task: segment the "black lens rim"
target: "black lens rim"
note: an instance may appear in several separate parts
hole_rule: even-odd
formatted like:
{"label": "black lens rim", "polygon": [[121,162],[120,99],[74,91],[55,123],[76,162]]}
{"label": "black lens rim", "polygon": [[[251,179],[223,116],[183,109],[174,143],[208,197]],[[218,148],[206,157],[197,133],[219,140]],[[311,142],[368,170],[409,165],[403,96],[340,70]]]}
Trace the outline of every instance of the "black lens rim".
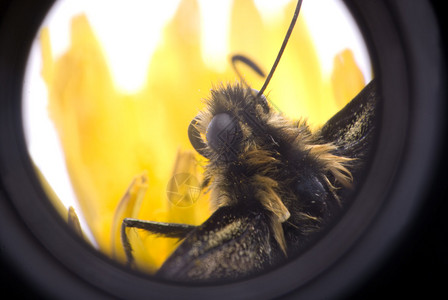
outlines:
{"label": "black lens rim", "polygon": [[440,40],[435,19],[427,1],[414,1],[412,5],[400,0],[380,1],[346,0],[347,4],[357,17],[375,59],[375,74],[379,74],[384,100],[382,104],[379,139],[371,170],[355,202],[332,230],[303,255],[284,266],[259,277],[230,284],[210,286],[188,286],[154,281],[137,273],[129,272],[92,249],[69,230],[49,202],[36,176],[26,149],[22,125],[21,106],[23,76],[31,43],[43,19],[54,1],[25,1],[11,3],[0,29],[0,80],[4,88],[0,89],[0,146],[0,162],[0,241],[5,254],[13,265],[42,291],[56,297],[77,298],[81,296],[133,298],[141,296],[169,299],[182,297],[245,298],[269,298],[292,295],[308,298],[324,298],[344,294],[357,283],[368,277],[402,238],[408,226],[417,215],[425,192],[433,176],[444,134],[441,130],[444,94]]}

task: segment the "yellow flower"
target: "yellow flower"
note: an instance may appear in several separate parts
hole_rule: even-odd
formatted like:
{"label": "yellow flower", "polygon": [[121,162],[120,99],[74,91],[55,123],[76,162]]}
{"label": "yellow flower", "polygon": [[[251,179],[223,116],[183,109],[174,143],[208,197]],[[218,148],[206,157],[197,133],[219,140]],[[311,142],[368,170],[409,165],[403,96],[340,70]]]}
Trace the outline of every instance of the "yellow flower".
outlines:
{"label": "yellow flower", "polygon": [[[201,224],[211,213],[208,203],[208,195],[181,196],[193,190],[185,190],[173,195],[173,178],[179,174],[190,174],[189,183],[201,181],[203,161],[190,145],[187,134],[188,124],[202,107],[201,99],[206,97],[213,83],[233,82],[237,79],[231,67],[219,72],[209,66],[201,56],[201,32],[199,8],[195,0],[182,0],[173,18],[164,30],[163,38],[152,57],[148,70],[146,83],[140,91],[130,94],[120,92],[113,83],[102,49],[85,15],[80,15],[72,19],[70,48],[57,60],[51,52],[51,42],[48,29],[43,29],[40,37],[43,64],[42,75],[47,85],[49,101],[49,113],[58,131],[71,181],[84,216],[101,252],[123,262],[124,256],[119,234],[122,218],[129,217],[155,221]],[[364,86],[364,80],[349,51],[344,52],[337,58],[332,76],[324,76],[304,20],[300,17],[292,38],[269,87],[269,97],[275,106],[293,118],[306,116],[313,125],[322,124],[345,104]],[[243,54],[254,60],[267,72],[275,59],[294,10],[295,0],[285,8],[285,18],[267,26],[251,0],[234,1],[232,12],[229,46],[230,52]],[[177,245],[177,240],[155,237],[141,231],[130,229],[129,233],[138,267],[151,272],[156,270]],[[248,69],[243,68],[246,80],[255,88],[261,87],[263,80]]]}

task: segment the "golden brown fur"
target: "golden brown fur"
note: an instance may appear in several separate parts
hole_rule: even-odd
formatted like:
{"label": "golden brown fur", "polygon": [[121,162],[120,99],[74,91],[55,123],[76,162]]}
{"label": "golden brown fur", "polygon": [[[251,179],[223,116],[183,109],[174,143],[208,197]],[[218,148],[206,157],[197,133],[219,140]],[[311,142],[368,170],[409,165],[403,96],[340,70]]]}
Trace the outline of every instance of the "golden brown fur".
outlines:
{"label": "golden brown fur", "polygon": [[[265,210],[271,213],[271,230],[282,251],[286,253],[286,244],[282,224],[288,220],[291,214],[286,204],[286,199],[295,197],[294,192],[287,192],[291,183],[281,175],[283,169],[290,167],[294,162],[290,162],[283,152],[299,153],[298,155],[306,156],[312,166],[316,166],[323,175],[323,180],[336,201],[340,205],[337,193],[338,186],[350,187],[353,179],[348,167],[353,159],[334,154],[336,147],[330,143],[320,143],[311,131],[305,121],[289,120],[282,114],[268,107],[263,98],[256,98],[252,91],[238,84],[225,86],[220,86],[212,90],[211,97],[206,103],[206,108],[196,117],[197,121],[196,128],[204,140],[208,126],[215,115],[225,112],[233,116],[237,120],[242,137],[239,143],[238,155],[234,161],[222,161],[218,153],[208,147],[205,152],[210,160],[206,167],[205,178],[209,188],[212,192],[212,204],[214,208],[236,205],[240,202],[256,200]],[[316,223],[320,218],[304,211],[298,213],[296,217]],[[303,231],[311,231],[318,225],[310,225],[309,229],[304,227]],[[290,199],[288,203],[301,200]]]}

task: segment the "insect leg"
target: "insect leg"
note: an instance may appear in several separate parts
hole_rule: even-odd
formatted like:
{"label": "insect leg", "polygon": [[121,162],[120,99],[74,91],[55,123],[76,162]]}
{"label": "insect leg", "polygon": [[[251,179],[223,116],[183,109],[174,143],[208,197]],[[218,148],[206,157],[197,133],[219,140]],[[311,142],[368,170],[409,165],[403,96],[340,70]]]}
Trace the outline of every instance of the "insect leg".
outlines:
{"label": "insect leg", "polygon": [[192,230],[197,227],[195,226],[186,224],[170,223],[148,221],[130,218],[125,218],[122,223],[121,232],[122,244],[126,255],[127,265],[129,266],[133,264],[134,260],[132,253],[132,248],[128,237],[126,233],[126,228],[136,228],[145,230],[157,235],[165,237],[176,238],[183,238]]}

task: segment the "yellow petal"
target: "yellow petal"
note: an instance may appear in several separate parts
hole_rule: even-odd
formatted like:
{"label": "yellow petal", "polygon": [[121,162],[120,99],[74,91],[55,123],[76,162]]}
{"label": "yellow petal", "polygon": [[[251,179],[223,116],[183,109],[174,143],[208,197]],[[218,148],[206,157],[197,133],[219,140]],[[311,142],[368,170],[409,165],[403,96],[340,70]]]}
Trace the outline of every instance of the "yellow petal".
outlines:
{"label": "yellow petal", "polygon": [[[44,29],[40,37],[43,63],[42,75],[49,91],[49,113],[57,129],[73,186],[83,214],[102,252],[123,261],[123,251],[119,236],[122,218],[131,217],[154,221],[200,224],[210,215],[208,197],[194,187],[201,181],[203,161],[189,143],[187,132],[189,123],[203,106],[201,100],[207,96],[213,83],[233,82],[237,79],[230,66],[219,73],[203,60],[201,50],[201,27],[198,3],[194,0],[182,0],[173,18],[166,27],[162,39],[150,61],[146,83],[140,91],[132,94],[125,94],[119,91],[113,81],[101,47],[86,17],[82,15],[73,18],[71,26],[71,42],[68,50],[59,58],[53,57],[48,29]],[[322,124],[351,99],[347,96],[360,86],[359,71],[350,55],[344,52],[336,63],[333,77],[326,77],[322,72],[316,52],[304,20],[299,18],[295,30],[269,88],[269,97],[277,108],[293,118],[307,116],[313,124]],[[247,55],[268,72],[276,57],[296,4],[294,0],[285,9],[285,18],[267,27],[251,0],[233,2],[229,45],[232,52]],[[177,245],[176,239],[156,238],[140,230],[129,229],[129,235],[138,267],[151,272],[156,270]],[[246,69],[243,75],[254,88],[260,88],[264,80]],[[357,83],[349,87],[343,77],[348,71]],[[140,178],[133,182],[134,177],[145,172]],[[172,193],[177,184],[179,194]],[[184,177],[184,186],[177,182]]]}
{"label": "yellow petal", "polygon": [[118,204],[112,221],[111,240],[111,248],[113,252],[113,258],[117,259],[124,262],[124,250],[121,241],[121,226],[124,218],[137,218],[144,197],[148,186],[148,180],[147,173],[144,172],[140,175],[135,177]]}
{"label": "yellow petal", "polygon": [[349,49],[345,49],[334,58],[334,67],[333,72],[331,77],[334,94],[335,102],[342,106],[347,102],[347,99],[351,99],[358,94],[361,89],[365,86],[365,80],[363,75],[356,63],[352,51]]}

